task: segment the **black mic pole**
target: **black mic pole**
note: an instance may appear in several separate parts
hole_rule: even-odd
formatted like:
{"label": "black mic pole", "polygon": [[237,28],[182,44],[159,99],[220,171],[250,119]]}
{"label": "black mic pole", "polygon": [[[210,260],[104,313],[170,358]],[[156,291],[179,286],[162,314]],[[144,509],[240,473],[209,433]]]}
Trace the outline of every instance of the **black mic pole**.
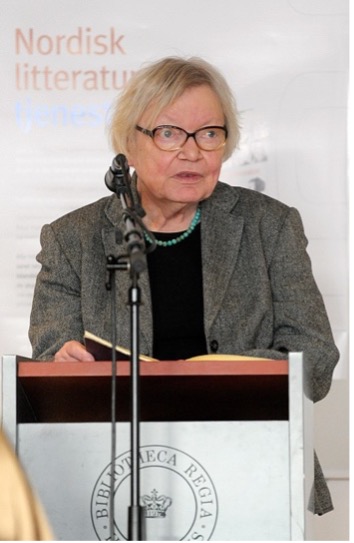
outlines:
{"label": "black mic pole", "polygon": [[[131,413],[130,430],[131,452],[131,498],[128,516],[128,541],[145,541],[144,509],[140,504],[140,468],[139,464],[140,442],[140,384],[139,311],[141,300],[141,295],[138,280],[139,274],[146,268],[145,245],[142,233],[137,227],[134,203],[130,187],[129,167],[124,155],[117,155],[113,161],[112,166],[106,175],[105,182],[109,189],[116,193],[120,199],[123,209],[123,214],[126,231],[124,237],[128,248],[129,266],[132,282],[129,292],[131,343]],[[112,263],[112,257],[109,257],[107,268],[111,272],[113,268],[122,269],[118,264]],[[113,538],[113,530],[114,520],[111,519],[111,538]],[[114,510],[113,494],[111,491],[111,509]],[[112,435],[115,440],[115,432],[112,431]],[[115,330],[111,336],[115,337]],[[128,206],[127,195],[130,201]],[[116,289],[112,289],[113,295]],[[112,445],[112,451],[116,449]]]}

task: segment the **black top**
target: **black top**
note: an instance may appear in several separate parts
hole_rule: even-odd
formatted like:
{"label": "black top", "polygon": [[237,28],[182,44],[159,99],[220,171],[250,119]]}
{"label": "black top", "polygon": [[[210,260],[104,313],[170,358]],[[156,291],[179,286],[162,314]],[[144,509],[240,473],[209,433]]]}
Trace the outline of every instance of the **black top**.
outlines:
{"label": "black top", "polygon": [[[151,288],[153,321],[153,356],[161,360],[169,360],[184,359],[197,355],[207,353],[206,342],[203,323],[203,292],[200,229],[200,224],[195,229],[187,238],[175,245],[167,247],[157,246],[155,250],[148,254],[148,268]],[[181,233],[155,233],[156,240],[167,241],[176,237]]]}

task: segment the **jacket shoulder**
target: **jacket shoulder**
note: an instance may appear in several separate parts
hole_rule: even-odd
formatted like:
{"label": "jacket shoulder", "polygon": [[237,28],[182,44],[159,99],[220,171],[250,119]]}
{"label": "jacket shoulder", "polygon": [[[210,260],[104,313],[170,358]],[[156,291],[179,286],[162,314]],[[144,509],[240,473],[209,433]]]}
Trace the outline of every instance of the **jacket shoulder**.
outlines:
{"label": "jacket shoulder", "polygon": [[214,204],[219,206],[228,207],[230,211],[237,208],[237,213],[243,212],[247,214],[251,211],[253,216],[270,214],[277,216],[287,214],[292,208],[286,204],[275,198],[260,192],[250,189],[238,186],[232,186],[219,181],[212,197]]}
{"label": "jacket shoulder", "polygon": [[80,229],[91,226],[90,224],[97,226],[97,221],[102,220],[106,208],[111,205],[113,196],[107,196],[109,197],[104,197],[92,203],[88,204],[69,212],[53,221],[50,225],[53,229],[55,231],[61,230],[66,227],[74,226],[74,225]]}

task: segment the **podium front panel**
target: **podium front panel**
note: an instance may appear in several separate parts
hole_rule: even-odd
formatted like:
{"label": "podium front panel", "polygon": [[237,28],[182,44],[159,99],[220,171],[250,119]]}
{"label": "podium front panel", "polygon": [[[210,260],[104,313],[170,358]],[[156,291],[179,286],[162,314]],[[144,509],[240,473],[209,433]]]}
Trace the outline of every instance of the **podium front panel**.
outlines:
{"label": "podium front panel", "polygon": [[[219,421],[207,422],[141,423],[141,500],[147,508],[146,527],[147,540],[161,541],[172,540],[290,540],[288,427],[286,421]],[[111,469],[109,454],[111,425],[107,423],[84,424],[71,423],[67,424],[19,424],[19,448],[21,460],[42,500],[57,540],[107,540],[110,536],[109,502]],[[115,463],[115,537],[119,540],[127,540],[127,533],[130,479],[129,424],[120,422],[117,426],[117,455]]]}

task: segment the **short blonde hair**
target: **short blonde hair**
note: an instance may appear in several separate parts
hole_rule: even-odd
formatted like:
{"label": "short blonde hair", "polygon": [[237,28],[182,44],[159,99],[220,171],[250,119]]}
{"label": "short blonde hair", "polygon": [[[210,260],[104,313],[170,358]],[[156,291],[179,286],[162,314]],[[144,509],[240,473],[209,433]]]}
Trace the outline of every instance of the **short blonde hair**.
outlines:
{"label": "short blonde hair", "polygon": [[113,105],[111,120],[109,126],[109,134],[112,147],[115,152],[127,155],[130,141],[134,138],[136,125],[147,108],[151,106],[152,115],[149,121],[152,127],[155,120],[163,109],[169,106],[189,88],[204,85],[208,85],[216,94],[220,102],[224,114],[225,124],[228,134],[224,150],[223,161],[229,158],[238,144],[240,137],[240,131],[238,121],[238,115],[234,97],[225,79],[217,69],[203,59],[195,57],[187,59],[176,57],[167,57],[144,67],[134,74],[123,91]]}

